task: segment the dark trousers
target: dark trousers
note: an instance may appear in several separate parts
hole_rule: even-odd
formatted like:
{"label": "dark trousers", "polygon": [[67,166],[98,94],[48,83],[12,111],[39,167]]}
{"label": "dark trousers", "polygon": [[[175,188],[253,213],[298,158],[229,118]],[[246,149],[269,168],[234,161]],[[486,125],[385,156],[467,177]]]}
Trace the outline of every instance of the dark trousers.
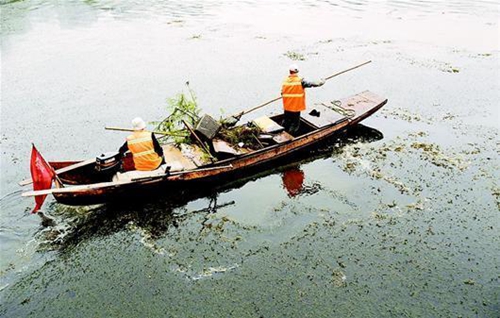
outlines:
{"label": "dark trousers", "polygon": [[286,131],[292,135],[296,134],[299,130],[300,124],[300,112],[298,112],[284,111],[284,115],[283,126],[284,127]]}

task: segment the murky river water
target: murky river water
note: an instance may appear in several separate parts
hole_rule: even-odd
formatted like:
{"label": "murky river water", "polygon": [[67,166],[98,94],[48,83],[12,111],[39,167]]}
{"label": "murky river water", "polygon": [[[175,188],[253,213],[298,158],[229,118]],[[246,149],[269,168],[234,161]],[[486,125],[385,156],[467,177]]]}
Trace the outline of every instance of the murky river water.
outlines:
{"label": "murky river water", "polygon": [[[2,1],[1,112],[0,315],[7,317],[354,317],[500,317],[500,220],[499,103],[500,97],[499,6],[496,1],[294,1],[134,1]],[[175,200],[161,198],[132,205],[76,208],[62,206],[49,199],[43,210],[55,218],[55,224],[43,225],[39,217],[29,214],[33,201],[21,198],[18,181],[28,177],[31,141],[48,160],[89,158],[119,146],[127,134],[103,130],[104,125],[127,126],[134,116],[155,120],[166,116],[166,99],[186,89],[184,83],[189,80],[203,110],[210,114],[233,113],[276,97],[289,63],[298,62],[303,76],[312,79],[323,77],[369,59],[374,63],[339,77],[308,93],[308,104],[340,98],[368,89],[389,99],[386,107],[363,123],[367,126],[331,142],[309,158],[299,158],[285,167],[218,189],[198,189],[191,195]],[[278,104],[254,114],[281,110]]]}

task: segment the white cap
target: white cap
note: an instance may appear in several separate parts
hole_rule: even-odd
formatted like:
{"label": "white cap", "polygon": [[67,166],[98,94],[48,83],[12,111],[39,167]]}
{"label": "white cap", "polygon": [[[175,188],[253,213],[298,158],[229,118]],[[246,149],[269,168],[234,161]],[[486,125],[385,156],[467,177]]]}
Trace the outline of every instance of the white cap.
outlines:
{"label": "white cap", "polygon": [[137,117],[132,120],[132,125],[134,130],[141,130],[145,128],[146,127],[146,123],[144,122],[142,118],[138,117]]}
{"label": "white cap", "polygon": [[296,64],[292,64],[289,66],[289,70],[292,72],[298,73],[299,71],[298,65]]}

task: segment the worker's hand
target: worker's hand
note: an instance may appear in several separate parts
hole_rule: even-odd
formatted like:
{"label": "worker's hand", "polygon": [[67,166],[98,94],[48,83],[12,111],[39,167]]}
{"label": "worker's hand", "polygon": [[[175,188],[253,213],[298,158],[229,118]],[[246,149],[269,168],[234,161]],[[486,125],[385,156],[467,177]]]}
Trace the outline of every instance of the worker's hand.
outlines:
{"label": "worker's hand", "polygon": [[324,80],[326,79],[320,79],[319,83],[319,87],[320,86],[324,85],[326,81]]}

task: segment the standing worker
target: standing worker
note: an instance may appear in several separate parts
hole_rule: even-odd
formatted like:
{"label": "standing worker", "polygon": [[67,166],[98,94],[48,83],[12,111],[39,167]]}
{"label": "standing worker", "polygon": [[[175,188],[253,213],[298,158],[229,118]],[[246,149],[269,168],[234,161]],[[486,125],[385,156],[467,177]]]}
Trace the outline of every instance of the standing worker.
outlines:
{"label": "standing worker", "polygon": [[146,123],[141,118],[137,117],[132,120],[132,123],[134,132],[129,136],[127,138],[126,142],[120,147],[119,152],[123,156],[128,149],[131,152],[133,156],[134,165],[136,170],[148,171],[157,169],[164,161],[163,154],[163,150],[153,133],[145,131]]}
{"label": "standing worker", "polygon": [[324,78],[317,82],[309,82],[298,76],[299,70],[297,64],[292,64],[289,69],[289,75],[283,82],[281,94],[282,95],[284,110],[284,116],[283,125],[286,131],[292,135],[296,134],[299,130],[300,122],[300,112],[306,109],[306,105],[305,88],[322,86],[325,82]]}

